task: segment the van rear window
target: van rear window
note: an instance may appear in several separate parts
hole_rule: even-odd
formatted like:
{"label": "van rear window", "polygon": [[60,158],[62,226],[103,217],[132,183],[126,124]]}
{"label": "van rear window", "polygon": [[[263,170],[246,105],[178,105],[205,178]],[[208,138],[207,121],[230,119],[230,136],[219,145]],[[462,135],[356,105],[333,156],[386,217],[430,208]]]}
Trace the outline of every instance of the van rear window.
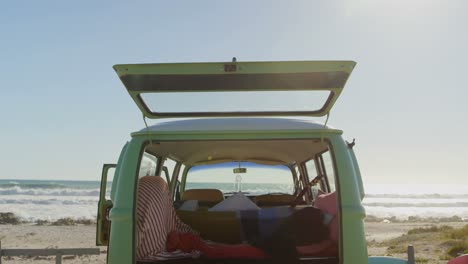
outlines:
{"label": "van rear window", "polygon": [[[226,163],[207,165],[201,165],[193,167],[189,170],[187,175],[185,189],[198,189],[209,188],[218,189],[225,193],[231,193],[239,191],[255,195],[271,193],[281,193],[292,194],[294,191],[294,186],[292,172],[287,166],[281,165],[266,165],[249,162],[241,162],[239,167],[239,162],[228,162]],[[245,173],[239,172],[238,167],[247,169]],[[236,168],[237,173],[233,172]]]}

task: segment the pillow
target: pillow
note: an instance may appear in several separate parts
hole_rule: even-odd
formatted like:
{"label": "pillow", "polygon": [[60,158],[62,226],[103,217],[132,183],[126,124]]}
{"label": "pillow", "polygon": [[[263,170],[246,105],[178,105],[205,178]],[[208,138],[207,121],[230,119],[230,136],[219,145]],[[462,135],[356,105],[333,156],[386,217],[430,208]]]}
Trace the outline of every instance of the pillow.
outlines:
{"label": "pillow", "polygon": [[329,193],[325,193],[319,190],[319,193],[314,204],[314,206],[318,208],[322,211],[328,214],[330,214],[334,216],[337,215],[338,211],[337,206],[337,199],[336,192]]}
{"label": "pillow", "polygon": [[209,209],[208,211],[230,211],[251,210],[260,210],[260,208],[247,197],[243,194],[239,192],[233,195]]}
{"label": "pillow", "polygon": [[187,211],[197,211],[199,208],[198,200],[186,200],[188,201],[184,201],[184,202],[178,209],[178,210]]}
{"label": "pillow", "polygon": [[319,190],[319,193],[314,204],[314,206],[320,209],[323,213],[328,214],[333,216],[329,224],[330,235],[330,239],[336,242],[338,241],[338,218],[336,217],[338,213],[336,192],[329,193],[325,193]]}
{"label": "pillow", "polygon": [[334,218],[334,215],[322,212],[322,222],[326,225],[328,226]]}

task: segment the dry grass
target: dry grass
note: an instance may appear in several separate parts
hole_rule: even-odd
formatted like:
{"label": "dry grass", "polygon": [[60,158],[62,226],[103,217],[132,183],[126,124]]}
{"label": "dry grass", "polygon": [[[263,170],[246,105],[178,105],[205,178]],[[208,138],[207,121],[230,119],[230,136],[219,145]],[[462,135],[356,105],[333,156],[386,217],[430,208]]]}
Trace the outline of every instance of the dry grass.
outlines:
{"label": "dry grass", "polygon": [[[408,244],[414,245],[417,256],[419,254],[425,258],[417,258],[416,263],[445,263],[443,261],[459,256],[459,255],[468,253],[468,225],[466,225],[461,228],[454,228],[446,225],[438,226],[433,226],[422,228],[415,228],[410,230],[405,234],[399,237],[384,241],[380,243],[376,243],[376,246],[387,247],[387,255],[402,255],[406,253]],[[438,260],[425,257],[428,255],[435,256]]]}

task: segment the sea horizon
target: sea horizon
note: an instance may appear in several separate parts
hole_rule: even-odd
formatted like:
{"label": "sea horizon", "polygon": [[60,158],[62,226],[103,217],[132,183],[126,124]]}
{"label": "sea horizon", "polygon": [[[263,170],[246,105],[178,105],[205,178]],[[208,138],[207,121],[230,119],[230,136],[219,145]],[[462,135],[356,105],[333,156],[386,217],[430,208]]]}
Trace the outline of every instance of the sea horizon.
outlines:
{"label": "sea horizon", "polygon": [[[97,206],[100,190],[100,181],[82,180],[48,180],[0,179],[0,213],[11,212],[23,221],[32,222],[40,220],[53,221],[61,218],[84,219],[96,219]],[[462,220],[468,220],[468,185],[446,184],[365,184],[364,187],[366,195],[362,203],[366,211],[367,216],[374,219],[396,219],[403,220],[420,218],[425,219],[448,219],[456,216]],[[243,190],[253,194],[265,193],[270,190],[287,192],[293,187],[287,184],[273,184],[243,183]],[[226,193],[235,191],[235,183],[207,183],[200,182],[188,184],[187,188],[217,188]]]}

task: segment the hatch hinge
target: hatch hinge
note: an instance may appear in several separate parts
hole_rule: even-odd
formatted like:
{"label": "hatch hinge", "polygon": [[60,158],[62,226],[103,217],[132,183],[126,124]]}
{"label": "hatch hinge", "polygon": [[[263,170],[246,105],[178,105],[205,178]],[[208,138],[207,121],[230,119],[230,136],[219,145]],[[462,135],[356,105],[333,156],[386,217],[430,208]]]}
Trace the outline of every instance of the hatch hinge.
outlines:
{"label": "hatch hinge", "polygon": [[150,145],[153,145],[152,139],[151,139],[148,125],[147,124],[146,117],[143,113],[142,117],[143,115],[143,120],[145,125],[147,134],[150,142]]}
{"label": "hatch hinge", "polygon": [[[329,111],[326,116],[326,119],[324,124],[324,128],[325,130],[329,119],[330,113]],[[321,143],[323,143],[323,133],[321,133]]]}

